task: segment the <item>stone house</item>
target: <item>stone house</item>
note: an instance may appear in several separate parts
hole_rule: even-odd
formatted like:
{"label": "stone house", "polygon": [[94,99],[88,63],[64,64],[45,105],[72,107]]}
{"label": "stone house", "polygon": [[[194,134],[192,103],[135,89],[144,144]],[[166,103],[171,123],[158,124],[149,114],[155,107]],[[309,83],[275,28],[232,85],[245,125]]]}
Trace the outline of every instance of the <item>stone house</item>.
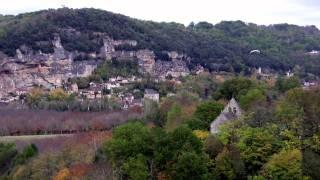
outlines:
{"label": "stone house", "polygon": [[144,98],[145,99],[147,99],[155,101],[155,102],[159,102],[160,98],[160,96],[158,92],[152,89],[145,89]]}
{"label": "stone house", "polygon": [[236,119],[240,117],[243,113],[243,112],[236,100],[233,98],[232,98],[218,117],[213,121],[212,122],[210,126],[210,132],[213,134],[218,133],[220,126],[225,123]]}
{"label": "stone house", "polygon": [[68,84],[65,88],[68,93],[69,94],[76,93],[76,95],[79,91],[78,85],[75,83],[71,84]]}
{"label": "stone house", "polygon": [[16,94],[16,95],[20,96],[21,95],[26,95],[28,93],[28,89],[26,88],[17,88],[15,92]]}

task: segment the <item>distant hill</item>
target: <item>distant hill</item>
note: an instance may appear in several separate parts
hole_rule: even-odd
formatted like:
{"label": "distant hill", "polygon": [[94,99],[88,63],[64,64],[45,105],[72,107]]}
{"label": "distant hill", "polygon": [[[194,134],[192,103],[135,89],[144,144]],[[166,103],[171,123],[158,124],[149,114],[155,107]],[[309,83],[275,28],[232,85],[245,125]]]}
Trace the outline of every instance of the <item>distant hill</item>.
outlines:
{"label": "distant hill", "polygon": [[[261,26],[254,24],[249,24],[239,21],[224,21],[215,25],[205,22],[201,22],[196,24],[192,23],[186,27],[184,25],[176,23],[159,23],[134,19],[126,16],[96,9],[74,9],[62,8],[55,10],[46,10],[22,14],[15,16],[0,16],[0,51],[10,56],[15,56],[17,48],[23,45],[30,47],[34,50],[40,50],[46,53],[53,52],[53,47],[51,42],[55,34],[59,34],[64,48],[69,51],[90,52],[98,52],[103,44],[101,36],[107,35],[115,39],[129,39],[138,41],[138,48],[147,48],[156,52],[167,51],[176,51],[187,54],[192,60],[187,64],[191,67],[200,64],[212,71],[219,70],[239,73],[240,72],[248,73],[251,68],[256,68],[261,67],[273,71],[284,72],[290,69],[299,72],[301,76],[306,76],[310,73],[319,76],[320,74],[320,57],[315,54],[311,55],[305,53],[315,50],[320,50],[320,31],[314,26],[303,27],[294,25],[284,24],[265,26]],[[255,52],[250,54],[251,50],[259,50],[260,53]]]}

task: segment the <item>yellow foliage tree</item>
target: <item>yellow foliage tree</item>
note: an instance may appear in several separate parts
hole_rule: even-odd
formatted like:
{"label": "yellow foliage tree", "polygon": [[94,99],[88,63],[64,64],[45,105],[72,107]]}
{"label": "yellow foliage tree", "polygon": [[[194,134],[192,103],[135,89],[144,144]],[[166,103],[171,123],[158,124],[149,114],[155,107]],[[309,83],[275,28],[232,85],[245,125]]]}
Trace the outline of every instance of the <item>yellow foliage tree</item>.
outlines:
{"label": "yellow foliage tree", "polygon": [[210,133],[207,131],[199,130],[195,130],[194,129],[193,134],[201,140],[205,140],[209,137]]}
{"label": "yellow foliage tree", "polygon": [[59,88],[52,90],[49,94],[48,99],[51,101],[59,101],[66,100],[69,96],[63,89]]}
{"label": "yellow foliage tree", "polygon": [[65,168],[61,170],[54,176],[53,180],[67,180],[71,178],[71,173],[68,168]]}

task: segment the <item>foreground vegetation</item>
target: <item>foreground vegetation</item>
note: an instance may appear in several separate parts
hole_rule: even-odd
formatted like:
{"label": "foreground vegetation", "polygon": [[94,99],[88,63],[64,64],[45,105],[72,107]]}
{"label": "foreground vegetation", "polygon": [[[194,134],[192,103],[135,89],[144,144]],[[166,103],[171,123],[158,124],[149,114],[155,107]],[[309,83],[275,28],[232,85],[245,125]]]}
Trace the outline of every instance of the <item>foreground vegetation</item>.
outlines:
{"label": "foreground vegetation", "polygon": [[[196,179],[319,179],[320,155],[320,130],[319,114],[320,94],[320,89],[304,90],[292,78],[279,79],[277,83],[271,86],[263,82],[242,78],[233,78],[221,83],[205,75],[201,75],[196,78],[188,78],[177,89],[177,95],[163,98],[159,106],[149,106],[147,114],[142,118],[117,127],[112,131],[112,138],[100,138],[99,142],[93,135],[85,144],[65,146],[62,150],[43,152],[41,154],[23,155],[25,150],[18,153],[12,144],[1,144],[0,156],[2,160],[1,171],[4,179],[71,179],[75,178],[96,179]],[[223,125],[217,134],[208,133],[209,124],[218,116],[222,109],[226,98],[235,97],[246,112],[242,117]],[[185,85],[195,80],[199,84],[191,90]],[[209,91],[201,82],[209,83],[212,81]],[[24,157],[21,161],[15,160],[20,156]],[[84,141],[84,138],[72,142]]]}

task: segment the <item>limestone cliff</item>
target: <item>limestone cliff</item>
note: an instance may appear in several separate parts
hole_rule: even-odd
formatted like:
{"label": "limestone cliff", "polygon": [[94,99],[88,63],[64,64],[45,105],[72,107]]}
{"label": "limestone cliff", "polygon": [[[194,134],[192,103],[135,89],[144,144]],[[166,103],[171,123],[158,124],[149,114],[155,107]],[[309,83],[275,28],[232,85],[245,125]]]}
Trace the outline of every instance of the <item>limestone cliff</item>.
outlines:
{"label": "limestone cliff", "polygon": [[[16,90],[22,88],[26,89],[31,88],[34,86],[40,86],[49,89],[62,86],[69,78],[78,77],[85,77],[90,76],[100,63],[104,60],[119,59],[117,60],[126,59],[134,60],[138,61],[139,71],[144,74],[147,73],[157,77],[164,78],[169,75],[175,77],[184,76],[190,73],[186,65],[188,58],[186,55],[175,52],[167,52],[169,57],[171,58],[171,61],[167,61],[157,60],[154,52],[150,50],[146,49],[126,51],[124,50],[116,51],[116,47],[122,46],[137,47],[137,41],[131,40],[114,40],[104,34],[100,34],[103,39],[103,45],[101,48],[100,52],[85,53],[81,52],[69,52],[65,50],[59,36],[55,34],[52,43],[54,49],[53,53],[46,54],[41,52],[35,52],[30,48],[22,44],[19,49],[16,50],[16,57],[9,57],[0,52],[0,98],[16,92]],[[80,62],[74,57],[83,57]]]}

